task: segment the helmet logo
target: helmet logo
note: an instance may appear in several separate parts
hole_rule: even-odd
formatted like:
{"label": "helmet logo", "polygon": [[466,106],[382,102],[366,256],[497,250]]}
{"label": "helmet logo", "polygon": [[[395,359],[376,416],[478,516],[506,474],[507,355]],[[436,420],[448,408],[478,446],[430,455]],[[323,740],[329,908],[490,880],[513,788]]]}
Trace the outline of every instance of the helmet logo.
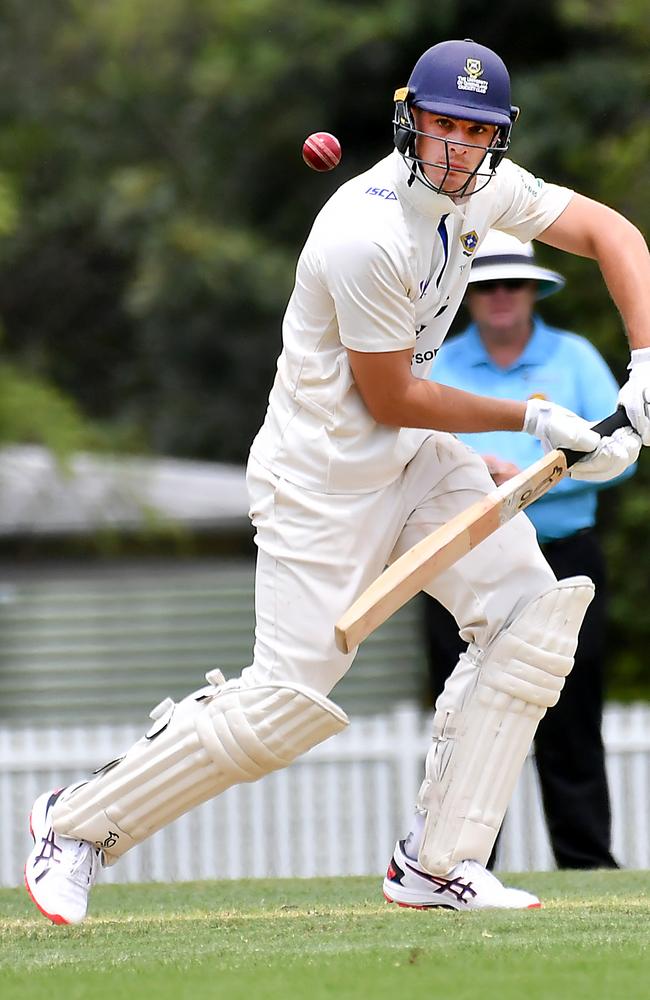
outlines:
{"label": "helmet logo", "polygon": [[463,234],[459,237],[463,250],[464,255],[469,257],[473,255],[478,246],[479,238],[475,230],[473,230]]}
{"label": "helmet logo", "polygon": [[489,85],[488,81],[480,78],[483,74],[483,72],[481,60],[468,57],[464,67],[466,75],[459,74],[457,78],[457,90],[470,91],[481,94],[486,94]]}

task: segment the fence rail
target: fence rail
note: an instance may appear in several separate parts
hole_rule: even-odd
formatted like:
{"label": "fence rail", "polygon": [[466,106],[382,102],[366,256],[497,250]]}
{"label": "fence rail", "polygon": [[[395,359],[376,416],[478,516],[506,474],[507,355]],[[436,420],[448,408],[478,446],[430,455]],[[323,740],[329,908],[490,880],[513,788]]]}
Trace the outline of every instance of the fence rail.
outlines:
{"label": "fence rail", "polygon": [[[170,825],[105,872],[105,882],[134,882],[253,877],[379,874],[384,870],[396,837],[406,832],[430,739],[430,715],[405,704],[390,714],[355,718],[348,730],[311,751],[289,768],[252,785],[237,786]],[[31,845],[26,822],[32,801],[41,791],[69,783],[125,749],[142,734],[140,725],[0,727],[0,886],[20,885],[24,858]],[[603,727],[612,804],[614,853],[625,868],[650,868],[650,705],[607,706]],[[509,871],[548,870],[554,866],[542,814],[533,759],[529,757],[518,785],[501,837],[498,868]]]}

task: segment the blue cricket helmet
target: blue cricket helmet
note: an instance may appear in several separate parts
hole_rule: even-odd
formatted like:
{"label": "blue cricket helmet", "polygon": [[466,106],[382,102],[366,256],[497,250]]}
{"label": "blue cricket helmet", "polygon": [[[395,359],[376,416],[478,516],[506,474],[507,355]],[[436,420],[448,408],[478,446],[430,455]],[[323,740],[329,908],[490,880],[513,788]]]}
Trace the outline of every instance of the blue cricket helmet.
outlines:
{"label": "blue cricket helmet", "polygon": [[418,59],[408,82],[408,103],[431,112],[483,123],[509,127],[517,116],[517,109],[511,105],[509,74],[502,59],[490,49],[471,40],[451,40],[432,46]]}

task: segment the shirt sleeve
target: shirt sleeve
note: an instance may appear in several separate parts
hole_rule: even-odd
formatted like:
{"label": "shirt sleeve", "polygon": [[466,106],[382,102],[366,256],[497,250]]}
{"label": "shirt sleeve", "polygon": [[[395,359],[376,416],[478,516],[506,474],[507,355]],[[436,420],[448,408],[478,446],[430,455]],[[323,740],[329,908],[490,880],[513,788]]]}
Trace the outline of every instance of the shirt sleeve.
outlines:
{"label": "shirt sleeve", "polygon": [[509,160],[504,160],[498,169],[497,176],[495,214],[492,227],[514,236],[524,243],[537,237],[557,219],[568,205],[574,193],[571,189],[548,183],[525,170]]}
{"label": "shirt sleeve", "polygon": [[407,286],[396,265],[385,248],[370,240],[356,239],[337,246],[332,246],[324,251],[324,268],[326,284],[334,302],[341,341],[344,346],[357,351],[371,353],[403,350],[415,347],[415,308],[409,297]]}

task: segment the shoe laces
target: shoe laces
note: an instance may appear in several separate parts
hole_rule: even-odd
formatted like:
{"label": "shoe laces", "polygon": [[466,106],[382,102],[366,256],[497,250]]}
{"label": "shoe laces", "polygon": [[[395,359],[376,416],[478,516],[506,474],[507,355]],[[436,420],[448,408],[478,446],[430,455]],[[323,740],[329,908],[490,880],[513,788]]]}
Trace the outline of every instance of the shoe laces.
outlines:
{"label": "shoe laces", "polygon": [[99,861],[99,852],[91,843],[84,841],[78,841],[74,856],[69,858],[68,863],[62,871],[70,881],[86,889],[91,887],[96,880]]}
{"label": "shoe laces", "polygon": [[501,890],[503,886],[499,879],[487,868],[483,866],[478,862],[471,860],[465,860],[461,865],[462,873],[464,877],[477,879],[478,877],[482,882],[498,886]]}

